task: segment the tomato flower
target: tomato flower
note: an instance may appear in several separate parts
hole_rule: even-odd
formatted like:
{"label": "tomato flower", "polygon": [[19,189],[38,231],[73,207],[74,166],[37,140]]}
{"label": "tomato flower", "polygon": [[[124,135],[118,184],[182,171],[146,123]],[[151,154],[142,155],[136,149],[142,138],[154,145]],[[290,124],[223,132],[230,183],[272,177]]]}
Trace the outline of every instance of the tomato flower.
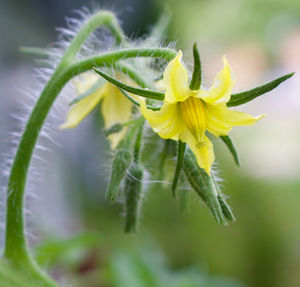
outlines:
{"label": "tomato flower", "polygon": [[141,111],[143,115],[148,121],[153,130],[165,139],[181,140],[183,142],[187,143],[196,157],[198,165],[210,174],[212,165],[215,159],[212,143],[206,135],[206,130],[217,137],[227,135],[230,130],[235,126],[246,125],[252,125],[265,115],[254,117],[246,113],[228,109],[226,104],[230,99],[234,83],[234,79],[232,71],[225,57],[223,57],[224,67],[217,75],[211,88],[207,90],[201,88],[198,90],[192,90],[189,88],[188,75],[187,71],[181,61],[182,55],[181,50],[176,57],[168,64],[163,74],[163,80],[165,91],[164,103],[159,111],[148,110],[145,101],[141,101]]}
{"label": "tomato flower", "polygon": [[[105,129],[108,129],[112,126],[119,123],[121,124],[130,120],[133,103],[125,97],[117,87],[109,83],[105,83],[101,87],[91,94],[72,106],[68,113],[66,122],[61,125],[59,129],[67,129],[76,127],[99,103],[102,99],[101,111],[103,116]],[[90,72],[82,75],[83,79],[74,81],[78,95],[82,94],[89,90],[100,78],[96,73]],[[107,137],[110,141],[112,149],[115,149],[127,130],[124,128],[120,132],[111,134]],[[122,78],[126,81],[129,79]]]}

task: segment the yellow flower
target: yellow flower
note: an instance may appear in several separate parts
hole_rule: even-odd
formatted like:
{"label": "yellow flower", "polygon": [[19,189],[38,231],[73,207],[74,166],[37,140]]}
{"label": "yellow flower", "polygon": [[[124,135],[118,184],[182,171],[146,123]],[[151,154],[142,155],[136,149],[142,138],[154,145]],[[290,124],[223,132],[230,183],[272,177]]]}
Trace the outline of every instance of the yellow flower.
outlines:
{"label": "yellow flower", "polygon": [[212,142],[206,137],[206,131],[208,131],[217,137],[228,134],[233,126],[246,125],[252,125],[265,115],[254,117],[249,114],[228,109],[226,104],[230,99],[234,81],[231,69],[225,57],[223,57],[224,67],[217,75],[215,79],[212,87],[208,90],[201,89],[196,91],[189,89],[188,76],[187,71],[181,62],[182,55],[181,50],[176,57],[169,63],[164,72],[163,77],[163,81],[165,89],[165,94],[164,103],[159,111],[153,111],[148,109],[144,101],[141,101],[141,112],[148,121],[154,131],[158,133],[162,138],[167,139],[180,140],[188,144],[196,157],[198,165],[210,174],[212,165],[215,159]]}
{"label": "yellow flower", "polygon": [[[64,129],[73,128],[77,126],[99,103],[102,99],[101,109],[104,121],[105,130],[109,128],[115,124],[127,122],[130,118],[133,103],[124,96],[117,87],[109,83],[105,83],[103,86],[87,97],[72,106],[68,113],[66,122],[60,126],[60,129]],[[91,72],[89,72],[82,75],[83,79],[74,81],[76,88],[78,94],[82,94],[91,88],[99,78],[98,74]],[[111,148],[115,149],[118,144],[125,134],[126,129],[123,129],[121,132],[112,134],[108,136],[111,143]]]}

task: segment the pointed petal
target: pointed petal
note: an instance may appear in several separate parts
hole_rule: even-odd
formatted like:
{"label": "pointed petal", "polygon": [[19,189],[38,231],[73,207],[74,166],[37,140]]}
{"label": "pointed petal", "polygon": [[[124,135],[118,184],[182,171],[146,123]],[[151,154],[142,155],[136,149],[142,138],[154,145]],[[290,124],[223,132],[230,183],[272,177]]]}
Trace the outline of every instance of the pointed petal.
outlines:
{"label": "pointed petal", "polygon": [[216,106],[214,105],[206,104],[205,107],[207,119],[207,129],[213,134],[217,137],[223,135],[227,135],[228,133],[234,126],[251,125],[255,123],[259,120],[265,116],[265,114],[258,116],[254,117],[251,115],[246,113],[228,109],[226,104]]}
{"label": "pointed petal", "polygon": [[163,82],[165,86],[166,91],[165,93],[165,97],[164,101],[170,103],[174,103],[179,101],[183,101],[192,94],[189,89],[188,82],[188,74],[186,69],[181,62],[182,54],[180,50],[178,54],[172,61],[170,61],[165,70],[163,74]]}
{"label": "pointed petal", "polygon": [[190,131],[186,130],[185,132],[181,134],[180,138],[182,141],[187,143],[194,154],[197,160],[198,165],[206,171],[209,176],[211,172],[211,167],[215,159],[215,157],[213,149],[213,145],[209,139],[205,136],[204,139],[204,144],[200,146],[199,145]]}
{"label": "pointed petal", "polygon": [[180,133],[186,129],[183,120],[181,116],[180,109],[179,105],[166,103],[163,105],[159,111],[154,111],[147,109],[144,99],[140,101],[141,107],[141,111],[143,115],[148,121],[153,130],[159,134],[161,138],[167,139],[171,139],[178,140]]}
{"label": "pointed petal", "polygon": [[233,87],[235,82],[233,74],[231,68],[228,63],[226,58],[224,55],[223,60],[224,66],[222,70],[218,73],[211,88],[203,94],[200,94],[201,98],[208,103],[212,104],[216,104],[227,103],[230,99]]}
{"label": "pointed petal", "polygon": [[[103,102],[101,108],[104,121],[105,128],[107,129],[115,124],[120,123],[124,123],[130,120],[131,116],[132,106],[132,102],[125,97],[118,88],[110,84],[107,84],[106,92],[103,98]],[[119,142],[123,137],[127,129],[123,129],[121,132],[112,134],[107,137],[111,143],[111,148],[114,149],[116,148]]]}
{"label": "pointed petal", "polygon": [[97,105],[98,104],[105,93],[106,88],[105,84],[103,87],[98,90],[94,93],[80,101],[72,106],[67,115],[67,119],[65,123],[60,126],[60,129],[64,129],[73,128],[77,126]]}

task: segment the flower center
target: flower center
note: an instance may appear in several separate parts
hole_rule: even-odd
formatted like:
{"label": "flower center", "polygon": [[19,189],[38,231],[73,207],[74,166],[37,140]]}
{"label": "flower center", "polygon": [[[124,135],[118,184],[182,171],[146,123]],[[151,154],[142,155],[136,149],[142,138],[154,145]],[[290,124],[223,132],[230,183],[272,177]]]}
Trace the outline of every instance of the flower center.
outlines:
{"label": "flower center", "polygon": [[188,129],[192,134],[196,140],[197,142],[197,147],[202,147],[205,143],[204,139],[206,128],[206,114],[204,104],[202,100],[191,96],[191,97],[182,102],[180,102],[180,108],[183,119]]}

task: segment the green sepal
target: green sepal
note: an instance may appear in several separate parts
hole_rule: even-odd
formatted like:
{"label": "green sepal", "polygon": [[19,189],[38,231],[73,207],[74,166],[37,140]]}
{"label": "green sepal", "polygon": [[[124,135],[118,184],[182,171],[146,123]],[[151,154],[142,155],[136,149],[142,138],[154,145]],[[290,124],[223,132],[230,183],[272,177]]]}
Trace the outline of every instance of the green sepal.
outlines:
{"label": "green sepal", "polygon": [[180,174],[184,157],[185,150],[186,146],[186,144],[179,140],[178,142],[177,153],[177,160],[175,172],[172,185],[172,190],[173,196],[175,199],[176,195],[176,190]]}
{"label": "green sepal", "polygon": [[[133,104],[139,107],[140,107],[140,103],[132,98],[129,94],[120,88],[119,89],[125,97],[129,99]],[[151,110],[158,111],[160,110],[160,107],[154,107],[150,105],[147,102],[147,108]]]}
{"label": "green sepal", "polygon": [[220,204],[223,214],[229,221],[233,222],[236,220],[234,215],[230,207],[226,201],[225,196],[222,194],[220,186],[217,182],[216,180],[216,176],[212,172],[211,178],[214,183],[215,186],[218,193],[218,200]]}
{"label": "green sepal", "polygon": [[148,89],[136,88],[126,84],[112,77],[98,69],[94,68],[95,69],[93,70],[105,79],[114,85],[126,91],[143,97],[150,98],[157,100],[163,100],[164,98],[164,93],[157,91],[150,90]]}
{"label": "green sepal", "polygon": [[123,129],[123,125],[119,123],[116,124],[105,130],[104,131],[104,135],[107,137],[112,134],[118,133],[122,131]]}
{"label": "green sepal", "polygon": [[235,162],[237,166],[240,166],[239,157],[236,149],[232,140],[230,136],[226,135],[228,136],[220,136],[220,138],[225,144],[229,150],[232,155]]}
{"label": "green sepal", "polygon": [[227,203],[223,195],[218,195],[218,199],[221,206],[222,210],[223,213],[226,218],[227,219],[232,222],[234,222],[236,220],[232,211],[230,207]]}
{"label": "green sepal", "polygon": [[206,204],[212,213],[218,224],[226,224],[221,205],[218,198],[218,191],[215,183],[212,179],[206,172],[205,170],[199,167],[195,158],[193,154],[190,149],[186,149],[183,165],[183,169],[190,185]]}
{"label": "green sepal", "polygon": [[128,233],[136,232],[137,230],[139,213],[142,195],[142,188],[143,170],[138,164],[132,163],[129,169],[129,171],[125,179],[124,191],[126,207],[125,208],[125,232]]}
{"label": "green sepal", "polygon": [[134,140],[136,133],[137,128],[139,127],[142,122],[142,119],[136,121],[132,127],[128,130],[123,140],[119,144],[114,156],[111,172],[109,184],[106,193],[106,197],[113,201],[114,201],[119,193],[122,180],[124,179],[132,161],[133,161],[133,154]]}
{"label": "green sepal", "polygon": [[246,91],[240,93],[232,94],[230,99],[226,106],[230,107],[237,106],[248,102],[256,98],[257,97],[262,95],[272,90],[278,86],[283,82],[290,78],[294,75],[294,73],[290,73],[290,74],[285,75],[274,80],[263,85],[250,90]]}
{"label": "green sepal", "polygon": [[100,78],[100,79],[95,82],[89,89],[74,99],[69,103],[69,106],[71,106],[77,103],[86,98],[97,91],[97,90],[101,88],[103,84],[103,79]]}
{"label": "green sepal", "polygon": [[106,193],[106,197],[113,201],[115,200],[119,192],[120,186],[123,179],[124,178],[131,163],[133,158],[132,152],[126,149],[122,148],[116,151],[113,162],[110,180]]}
{"label": "green sepal", "polygon": [[194,67],[194,68],[191,81],[189,87],[192,90],[199,90],[201,86],[202,78],[202,72],[201,61],[199,52],[197,48],[197,44],[195,43],[194,42],[193,49]]}
{"label": "green sepal", "polygon": [[175,142],[170,139],[164,139],[166,140],[162,140],[163,144],[163,146],[159,154],[160,159],[158,162],[157,160],[158,166],[157,170],[156,168],[157,176],[162,180],[163,180],[165,176],[165,170],[167,158],[169,157],[171,152],[170,150],[172,149],[172,144],[170,143]]}

